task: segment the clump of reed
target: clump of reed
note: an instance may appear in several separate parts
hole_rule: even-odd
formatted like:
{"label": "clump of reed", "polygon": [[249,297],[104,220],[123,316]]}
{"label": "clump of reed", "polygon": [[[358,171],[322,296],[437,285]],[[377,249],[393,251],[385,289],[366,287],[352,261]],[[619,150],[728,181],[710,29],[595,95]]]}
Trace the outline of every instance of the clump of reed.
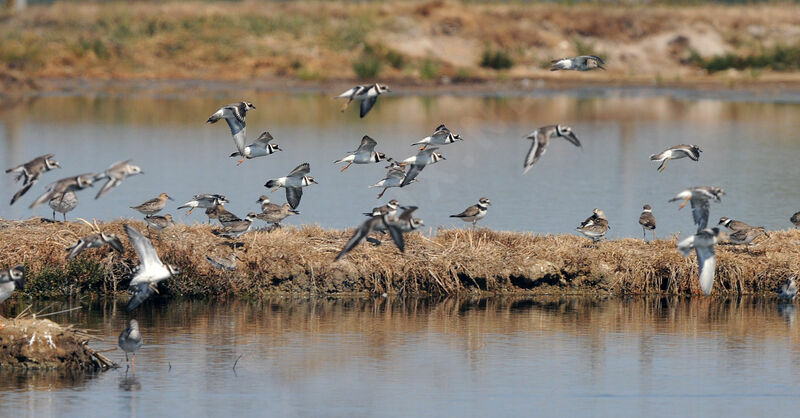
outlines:
{"label": "clump of reed", "polygon": [[[192,296],[229,295],[256,297],[278,293],[344,294],[352,293],[459,294],[474,292],[529,292],[543,294],[585,293],[618,294],[646,294],[651,293],[700,294],[697,278],[697,264],[694,255],[683,259],[676,250],[676,238],[647,242],[637,239],[622,239],[592,244],[585,238],[573,235],[542,235],[481,229],[440,229],[430,237],[419,233],[406,234],[406,252],[402,255],[385,236],[380,246],[364,242],[339,262],[332,261],[351,235],[351,230],[329,230],[315,226],[287,227],[272,231],[255,231],[241,237],[237,249],[237,268],[234,272],[213,268],[205,257],[230,257],[234,242],[214,236],[207,225],[178,225],[152,234],[152,240],[163,260],[180,268],[181,274],[161,285],[167,293]],[[87,251],[72,261],[65,260],[65,248],[92,230],[86,225],[77,223],[51,224],[34,220],[0,223],[0,250],[4,254],[3,265],[22,263],[28,267],[30,284],[25,291],[34,296],[57,296],[83,294],[115,294],[126,289],[128,272],[138,261],[122,230],[123,223],[130,223],[144,232],[145,224],[132,220],[118,220],[100,225],[102,230],[121,236],[126,247],[125,254],[112,253],[106,248]],[[715,292],[751,293],[775,290],[789,274],[800,272],[800,231],[773,231],[751,248],[718,246]]]}

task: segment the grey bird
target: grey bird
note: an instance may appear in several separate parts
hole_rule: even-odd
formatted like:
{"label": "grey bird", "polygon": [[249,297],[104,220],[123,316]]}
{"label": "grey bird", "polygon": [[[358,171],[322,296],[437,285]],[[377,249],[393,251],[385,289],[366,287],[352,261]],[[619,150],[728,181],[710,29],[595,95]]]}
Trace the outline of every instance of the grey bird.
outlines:
{"label": "grey bird", "polygon": [[232,137],[239,155],[245,156],[246,126],[245,120],[247,111],[255,109],[255,106],[249,102],[243,101],[241,102],[222,107],[209,117],[206,123],[215,123],[221,119],[225,119],[230,129]]}
{"label": "grey bird", "polygon": [[358,148],[354,151],[348,153],[348,155],[338,160],[334,161],[334,163],[338,163],[347,162],[347,165],[340,170],[343,172],[353,164],[364,164],[377,163],[387,158],[385,154],[374,150],[377,144],[375,140],[368,136],[364,135]]}
{"label": "grey bird", "polygon": [[566,70],[585,71],[597,69],[606,70],[603,66],[606,63],[599,57],[591,55],[584,55],[570,58],[564,58],[551,61],[550,71]]}
{"label": "grey bird", "polygon": [[491,206],[491,201],[485,197],[480,198],[478,203],[467,208],[459,214],[451,215],[449,216],[458,218],[466,222],[472,222],[473,229],[475,227],[477,222],[484,217],[488,212],[488,206]]}
{"label": "grey bird", "polygon": [[725,227],[732,231],[736,231],[752,229],[754,227],[744,222],[739,221],[735,220],[725,217],[721,217],[719,221],[718,226],[720,225]]}
{"label": "grey bird", "polygon": [[546,151],[550,140],[554,137],[560,137],[565,139],[577,147],[581,147],[580,141],[569,126],[559,125],[548,125],[540,128],[527,135],[526,139],[532,140],[531,146],[525,158],[523,166],[523,174],[527,173],[538,160]]}
{"label": "grey bird", "polygon": [[604,238],[606,233],[610,228],[608,221],[605,214],[602,210],[595,208],[593,211],[593,215],[588,218],[577,227],[576,230],[586,236],[592,239],[593,242],[596,243]]}
{"label": "grey bird", "polygon": [[[399,187],[403,184],[406,177],[406,172],[404,166],[393,161],[391,161],[389,166],[387,166],[388,170],[385,176],[380,181],[368,187],[381,187],[384,189],[376,196],[379,200],[390,187]],[[418,181],[414,179],[409,181],[409,183]]]}
{"label": "grey bird", "polygon": [[791,218],[790,217],[790,222],[796,227],[800,227],[800,212],[796,212],[798,213],[793,214]]}
{"label": "grey bird", "polygon": [[[143,345],[143,339],[139,329],[139,325],[137,320],[131,319],[128,324],[128,326],[119,334],[118,343],[119,347],[125,352],[126,358],[126,365],[130,360],[130,367],[133,372],[135,365],[135,352]],[[132,357],[129,361],[128,354],[132,353]]]}
{"label": "grey bird", "polygon": [[231,253],[231,255],[227,258],[220,258],[214,257],[207,255],[206,259],[211,266],[215,268],[225,270],[232,271],[236,271],[236,262],[238,258],[235,253]]}
{"label": "grey bird", "polygon": [[148,200],[139,205],[129,207],[145,215],[153,215],[163,210],[166,205],[166,200],[174,200],[169,196],[165,193],[161,193],[158,197]]}
{"label": "grey bird", "polygon": [[303,193],[302,188],[314,184],[318,184],[314,178],[308,175],[310,172],[310,163],[302,163],[290,172],[287,176],[268,180],[264,187],[273,188],[272,193],[282,186],[286,191],[286,200],[291,205],[292,209],[296,209],[300,202]]}
{"label": "grey bird", "polygon": [[342,106],[341,111],[343,112],[353,100],[360,100],[360,117],[362,118],[369,112],[376,102],[380,94],[386,93],[391,91],[385,84],[374,84],[370,85],[358,85],[335,97],[338,98],[345,98],[349,100]]}
{"label": "grey bird", "polygon": [[691,202],[692,211],[694,222],[698,227],[698,233],[707,227],[709,215],[709,201],[721,202],[721,196],[725,194],[723,190],[719,187],[709,186],[699,186],[688,189],[681,192],[674,198],[669,200],[669,202],[684,200],[678,209],[682,209],[687,202]]}
{"label": "grey bird", "polygon": [[[4,270],[0,270],[0,304],[2,304],[5,300],[9,298],[16,289],[23,290],[25,283],[25,267],[22,265],[18,265]],[[6,326],[0,322],[0,330]]]}
{"label": "grey bird", "polygon": [[22,189],[16,192],[10,202],[11,206],[20,198],[29,191],[31,187],[37,183],[39,178],[43,173],[60,167],[60,164],[54,158],[54,154],[48,154],[35,158],[28,162],[18,166],[5,170],[5,173],[10,173],[15,175],[15,181],[22,181]]}
{"label": "grey bird", "polygon": [[219,205],[223,205],[229,202],[224,195],[216,194],[198,194],[193,196],[192,200],[191,200],[177,208],[178,209],[190,208],[185,215],[189,215],[196,208],[213,208]]}
{"label": "grey bird", "polygon": [[461,136],[457,134],[453,134],[444,124],[440,124],[431,135],[411,145],[422,145],[421,150],[422,150],[429,146],[436,145],[446,145],[463,140]]}
{"label": "grey bird", "polygon": [[381,224],[388,230],[393,241],[400,251],[403,252],[405,247],[402,231],[396,226],[389,222],[385,214],[371,217],[359,226],[343,248],[333,261],[338,261],[345,256],[360,243],[363,242],[374,229],[376,225]]}
{"label": "grey bird", "polygon": [[652,207],[648,204],[643,205],[643,210],[639,218],[639,223],[643,229],[643,239],[647,238],[646,237],[646,231],[649,230],[653,231],[653,239],[657,238],[655,234],[656,224],[656,220],[652,212]]}
{"label": "grey bird", "polygon": [[48,206],[53,210],[53,221],[56,221],[56,212],[62,213],[64,222],[66,222],[66,214],[76,208],[78,204],[78,199],[76,193],[71,191],[67,191],[54,197],[48,202]]}
{"label": "grey bird", "polygon": [[753,228],[737,230],[729,235],[727,240],[720,243],[735,245],[750,245],[754,240],[763,235],[769,238],[769,235],[763,227],[751,227]]}
{"label": "grey bird", "polygon": [[280,222],[289,216],[294,215],[299,215],[300,212],[291,208],[291,204],[285,203],[282,205],[270,204],[274,206],[266,206],[266,208],[262,202],[262,213],[255,214],[255,218],[271,224],[274,227],[281,227]]}
{"label": "grey bird", "polygon": [[422,219],[413,217],[413,213],[419,208],[415,206],[403,207],[403,212],[398,216],[390,222],[395,226],[396,226],[404,233],[410,232],[418,229],[425,225]]}
{"label": "grey bird", "polygon": [[795,299],[798,292],[798,288],[796,282],[796,276],[790,276],[786,281],[778,292],[779,299],[791,301]]}
{"label": "grey bird", "polygon": [[399,207],[399,203],[396,199],[392,199],[386,204],[382,206],[373,208],[371,212],[364,212],[363,214],[366,216],[375,216],[384,213],[388,215],[389,219],[394,218]]}
{"label": "grey bird", "polygon": [[243,220],[239,217],[226,209],[221,205],[217,205],[211,210],[207,210],[209,218],[213,218],[218,220],[223,227],[226,227]]}
{"label": "grey bird", "polygon": [[97,199],[110,190],[120,185],[124,179],[130,176],[143,173],[140,167],[130,164],[131,160],[117,162],[111,165],[109,168],[95,176],[94,181],[98,182],[104,179],[108,179],[107,181],[98,192],[94,199]]}
{"label": "grey bird", "polygon": [[668,148],[660,153],[651,155],[649,160],[656,161],[660,161],[661,163],[657,169],[659,172],[663,171],[668,161],[672,159],[678,159],[687,157],[694,161],[698,161],[702,150],[696,145],[679,144]]}
{"label": "grey bird", "polygon": [[222,229],[213,231],[214,235],[231,238],[238,238],[251,230],[253,221],[256,219],[256,214],[252,212],[249,212],[244,220],[241,220],[227,223]]}
{"label": "grey bird", "polygon": [[709,295],[712,290],[714,280],[716,260],[714,249],[714,245],[726,239],[728,235],[717,227],[702,229],[695,234],[678,243],[677,248],[683,257],[687,257],[693,248],[697,255],[700,288],[705,295]]}
{"label": "grey bird", "polygon": [[155,215],[149,215],[144,218],[144,220],[147,225],[148,229],[152,228],[156,230],[161,230],[170,226],[174,225],[174,221],[171,214],[167,214],[163,216]]}
{"label": "grey bird", "polygon": [[52,199],[57,198],[67,192],[75,192],[93,186],[94,174],[89,173],[76,176],[64,178],[48,185],[45,192],[36,199],[28,208],[32,209],[46,202],[50,202]]}
{"label": "grey bird", "polygon": [[434,147],[430,148],[425,148],[420,150],[416,155],[407,158],[401,163],[401,167],[407,164],[411,165],[402,182],[399,187],[404,187],[414,181],[423,169],[428,165],[430,165],[446,159],[443,155],[437,152],[438,148]]}
{"label": "grey bird", "polygon": [[121,240],[114,234],[107,234],[102,232],[98,232],[81,238],[73,245],[65,249],[68,253],[65,259],[72,259],[87,249],[98,248],[108,245],[114,250],[120,253],[125,252]]}
{"label": "grey bird", "polygon": [[237,166],[242,164],[247,159],[251,159],[272,154],[282,150],[277,143],[270,142],[274,139],[270,133],[265,131],[255,140],[255,142],[244,147],[243,153],[237,152],[232,153],[229,157],[234,157],[241,156],[242,158],[237,162]]}
{"label": "grey bird", "polygon": [[136,308],[154,293],[157,292],[156,288],[160,282],[179,273],[178,269],[171,265],[163,263],[158,256],[156,250],[151,241],[134,228],[126,224],[123,227],[133,247],[139,258],[139,265],[133,270],[133,277],[129,285],[129,291],[133,294],[126,308],[128,312]]}

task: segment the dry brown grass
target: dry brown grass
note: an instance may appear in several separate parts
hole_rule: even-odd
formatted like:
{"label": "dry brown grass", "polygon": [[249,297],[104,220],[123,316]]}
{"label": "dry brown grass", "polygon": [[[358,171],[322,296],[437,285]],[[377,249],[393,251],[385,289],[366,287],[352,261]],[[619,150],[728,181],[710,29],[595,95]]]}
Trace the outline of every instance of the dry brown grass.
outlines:
{"label": "dry brown grass", "polygon": [[[154,234],[154,243],[163,260],[179,267],[183,273],[165,283],[169,293],[195,296],[214,295],[261,296],[274,293],[344,294],[353,293],[454,294],[485,291],[500,293],[506,292],[635,294],[658,293],[698,294],[696,257],[682,258],[675,249],[675,239],[646,243],[635,238],[604,242],[594,247],[587,239],[572,235],[546,236],[523,233],[452,229],[442,230],[430,238],[420,234],[407,234],[406,253],[401,255],[391,242],[385,239],[382,245],[362,244],[340,262],[332,262],[352,231],[325,230],[319,227],[285,228],[273,232],[257,231],[241,237],[237,270],[233,272],[214,269],[205,259],[206,255],[223,258],[231,254],[231,242],[214,236],[209,225],[179,225]],[[64,249],[78,238],[91,232],[87,225],[77,223],[49,224],[34,220],[0,223],[0,246],[4,265],[23,263],[30,269],[26,292],[37,297],[82,294],[113,294],[125,290],[127,272],[138,262],[125,238],[126,251],[122,256],[105,249],[88,251],[70,262],[66,262]],[[751,293],[775,290],[788,275],[800,272],[800,230],[773,232],[752,249],[719,246],[715,292]],[[103,230],[124,237],[121,224],[129,222],[143,231],[146,227],[140,221],[117,221],[101,225]]]}

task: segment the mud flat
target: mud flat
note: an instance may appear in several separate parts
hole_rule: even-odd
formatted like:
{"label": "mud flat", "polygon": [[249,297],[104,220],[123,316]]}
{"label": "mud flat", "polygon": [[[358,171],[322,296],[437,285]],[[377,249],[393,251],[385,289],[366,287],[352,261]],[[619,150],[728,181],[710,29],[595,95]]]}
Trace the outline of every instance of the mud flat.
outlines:
{"label": "mud flat", "polygon": [[[490,230],[442,229],[429,236],[418,233],[406,234],[406,254],[401,254],[387,237],[381,245],[362,244],[339,262],[332,261],[352,233],[348,230],[329,230],[313,226],[254,232],[244,235],[237,244],[235,271],[212,267],[206,256],[230,261],[235,243],[215,236],[208,225],[177,225],[151,235],[161,259],[178,267],[182,273],[160,284],[161,295],[258,297],[273,294],[315,294],[332,295],[380,293],[420,295],[472,293],[476,292],[556,294],[585,293],[620,294],[700,294],[695,256],[684,258],[675,250],[677,238],[647,242],[632,238],[608,241],[593,245],[585,238],[573,235],[540,235],[517,232],[499,232]],[[4,256],[3,264],[25,263],[29,273],[24,293],[30,297],[96,296],[124,294],[130,270],[139,262],[122,229],[126,222],[145,232],[145,224],[135,220],[119,220],[99,225],[104,232],[117,234],[123,241],[126,250],[122,255],[106,248],[89,250],[72,260],[65,260],[66,248],[92,231],[83,223],[44,223],[39,218],[23,221],[0,221],[0,251]],[[774,291],[787,276],[800,272],[800,230],[770,231],[770,238],[762,237],[751,247],[718,246],[714,294],[727,293],[747,294]]]}

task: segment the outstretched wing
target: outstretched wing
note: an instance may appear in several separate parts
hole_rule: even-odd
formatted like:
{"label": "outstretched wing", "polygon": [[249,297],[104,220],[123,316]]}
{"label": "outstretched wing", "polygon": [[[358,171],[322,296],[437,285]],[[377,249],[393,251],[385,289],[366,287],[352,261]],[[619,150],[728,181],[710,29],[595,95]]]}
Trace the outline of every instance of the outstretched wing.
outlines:
{"label": "outstretched wing", "polygon": [[243,117],[240,119],[236,111],[232,111],[234,117],[226,117],[225,119],[230,128],[232,137],[236,147],[239,153],[243,156],[245,144],[246,138],[246,125]]}
{"label": "outstretched wing", "polygon": [[298,187],[285,187],[287,201],[290,205],[292,209],[296,209],[300,202],[303,193],[302,188]]}
{"label": "outstretched wing", "polygon": [[401,252],[404,252],[404,239],[403,234],[400,228],[386,221],[385,216],[382,221],[389,231],[391,237],[393,241],[397,247]]}
{"label": "outstretched wing", "polygon": [[122,253],[124,252],[124,248],[121,241],[117,236],[113,235],[111,236],[110,236],[107,242],[111,247],[112,249],[118,251],[116,252]]}
{"label": "outstretched wing", "polygon": [[80,254],[86,247],[86,241],[82,238],[80,238],[77,243],[76,243],[72,246],[66,249],[69,253],[66,257],[68,260],[73,258]]}
{"label": "outstretched wing", "polygon": [[373,217],[363,223],[355,230],[354,234],[346,244],[337,256],[334,261],[338,261],[354,248],[367,237],[372,230],[374,225],[378,220],[376,220],[380,218]]}
{"label": "outstretched wing", "polygon": [[122,182],[121,179],[116,178],[112,177],[109,177],[108,181],[104,184],[95,197],[95,199],[97,199],[107,192],[113,188],[118,186]]}
{"label": "outstretched wing", "polygon": [[355,152],[356,154],[364,152],[371,153],[374,149],[377,144],[375,140],[368,136],[364,135],[358,148]]}
{"label": "outstretched wing", "polygon": [[705,198],[694,198],[694,197],[690,199],[691,202],[693,218],[695,223],[698,227],[698,232],[706,228],[707,226],[709,214],[709,200]]}
{"label": "outstretched wing", "polygon": [[153,245],[150,240],[143,235],[137,230],[129,225],[125,224],[124,228],[134,249],[138,256],[143,270],[147,270],[158,266],[162,264]]}
{"label": "outstretched wing", "polygon": [[398,218],[400,220],[406,221],[410,221],[412,217],[413,212],[417,210],[419,208],[415,206],[411,206],[405,208]]}
{"label": "outstretched wing", "polygon": [[713,285],[715,272],[715,253],[714,252],[713,245],[706,247],[695,247],[698,261],[699,279],[701,288],[704,294],[708,295],[711,293]]}
{"label": "outstretched wing", "polygon": [[523,167],[524,169],[523,174],[527,173],[531,169],[533,165],[545,152],[546,148],[540,146],[539,137],[539,130],[533,132],[527,138],[532,140],[531,146],[525,158]]}
{"label": "outstretched wing", "polygon": [[299,178],[304,176],[310,173],[310,164],[306,162],[299,165],[288,174],[287,177],[297,177]]}
{"label": "outstretched wing", "polygon": [[131,298],[126,306],[125,310],[129,312],[131,311],[140,305],[151,296],[155,292],[154,288],[147,283],[142,283],[130,287],[129,290],[132,294]]}
{"label": "outstretched wing", "polygon": [[419,174],[423,170],[425,166],[424,164],[415,164],[410,167],[408,174],[407,172],[404,179],[400,186],[403,187],[407,185],[413,181]]}
{"label": "outstretched wing", "polygon": [[360,107],[360,117],[363,118],[371,109],[374,105],[377,100],[378,96],[371,96],[373,97],[368,97],[361,100]]}
{"label": "outstretched wing", "polygon": [[30,190],[31,187],[35,184],[37,180],[33,180],[25,185],[24,187],[15,193],[10,202],[10,205],[12,205],[20,198],[26,193]]}
{"label": "outstretched wing", "polygon": [[271,141],[274,139],[270,133],[266,131],[262,133],[261,133],[259,137],[254,141],[265,146]]}

